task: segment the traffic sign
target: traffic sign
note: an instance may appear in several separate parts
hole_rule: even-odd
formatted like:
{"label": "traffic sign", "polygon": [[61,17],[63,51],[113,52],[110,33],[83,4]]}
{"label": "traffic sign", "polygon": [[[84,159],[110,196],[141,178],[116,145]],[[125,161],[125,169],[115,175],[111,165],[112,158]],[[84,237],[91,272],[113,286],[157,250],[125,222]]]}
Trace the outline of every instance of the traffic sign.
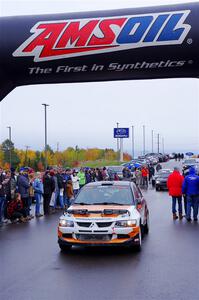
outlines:
{"label": "traffic sign", "polygon": [[129,138],[129,128],[114,128],[114,138]]}

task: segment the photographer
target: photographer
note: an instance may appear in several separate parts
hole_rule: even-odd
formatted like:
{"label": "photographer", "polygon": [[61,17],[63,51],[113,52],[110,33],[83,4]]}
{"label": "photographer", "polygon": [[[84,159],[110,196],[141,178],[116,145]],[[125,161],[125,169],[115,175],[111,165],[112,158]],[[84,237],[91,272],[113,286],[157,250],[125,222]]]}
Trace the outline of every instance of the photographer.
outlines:
{"label": "photographer", "polygon": [[21,197],[19,193],[16,193],[14,199],[11,200],[8,204],[7,211],[7,215],[9,219],[13,222],[16,220],[17,220],[22,223],[24,223],[28,221],[29,220],[27,211],[28,210],[23,207],[23,203],[21,199]]}

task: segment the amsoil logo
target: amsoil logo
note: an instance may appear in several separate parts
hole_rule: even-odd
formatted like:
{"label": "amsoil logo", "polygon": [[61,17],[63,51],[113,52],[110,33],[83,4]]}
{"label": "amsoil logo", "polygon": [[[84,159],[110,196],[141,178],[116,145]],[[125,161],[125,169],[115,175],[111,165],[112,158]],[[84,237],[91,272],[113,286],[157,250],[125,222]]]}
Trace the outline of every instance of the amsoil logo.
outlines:
{"label": "amsoil logo", "polygon": [[167,12],[141,15],[85,19],[77,20],[69,20],[49,21],[39,22],[34,25],[30,31],[33,35],[26,40],[18,49],[14,51],[13,56],[18,57],[33,56],[35,62],[45,61],[85,55],[92,55],[96,53],[101,53],[125,50],[144,47],[154,46],[182,44],[191,29],[190,25],[184,23],[191,10]]}

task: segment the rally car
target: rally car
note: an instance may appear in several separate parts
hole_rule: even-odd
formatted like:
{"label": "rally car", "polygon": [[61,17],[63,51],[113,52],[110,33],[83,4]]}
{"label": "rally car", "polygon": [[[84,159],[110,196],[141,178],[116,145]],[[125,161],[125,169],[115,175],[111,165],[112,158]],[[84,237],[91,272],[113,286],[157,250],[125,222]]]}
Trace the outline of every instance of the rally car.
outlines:
{"label": "rally car", "polygon": [[68,251],[73,245],[78,246],[126,246],[133,247],[137,250],[141,250],[142,240],[143,235],[148,233],[149,229],[149,212],[146,200],[144,198],[140,190],[133,182],[117,181],[105,181],[103,182],[96,182],[90,183],[84,186],[76,198],[73,205],[60,217],[58,228],[58,243],[62,251]]}

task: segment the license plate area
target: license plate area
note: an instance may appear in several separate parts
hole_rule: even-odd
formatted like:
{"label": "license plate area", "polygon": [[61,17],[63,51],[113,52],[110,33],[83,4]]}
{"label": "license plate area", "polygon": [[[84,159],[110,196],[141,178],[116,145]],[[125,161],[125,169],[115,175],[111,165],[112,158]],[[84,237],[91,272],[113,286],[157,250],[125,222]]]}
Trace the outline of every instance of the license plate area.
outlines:
{"label": "license plate area", "polygon": [[76,234],[76,238],[81,241],[110,241],[112,237],[112,235],[110,234]]}

